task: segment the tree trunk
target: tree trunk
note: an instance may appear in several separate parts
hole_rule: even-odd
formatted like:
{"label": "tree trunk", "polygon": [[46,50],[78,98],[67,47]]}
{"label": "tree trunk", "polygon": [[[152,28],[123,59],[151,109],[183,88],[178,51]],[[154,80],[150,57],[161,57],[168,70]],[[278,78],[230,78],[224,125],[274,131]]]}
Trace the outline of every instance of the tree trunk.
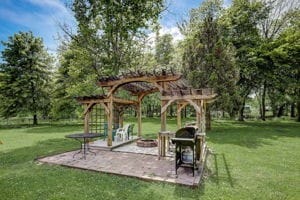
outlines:
{"label": "tree trunk", "polygon": [[[258,101],[259,105],[259,114],[261,118],[262,115],[262,105],[260,100],[258,100],[259,102]],[[275,112],[275,114],[276,114],[276,113]]]}
{"label": "tree trunk", "polygon": [[245,103],[247,95],[243,97],[243,101],[241,106],[240,104],[239,113],[238,121],[244,121],[244,111]]}
{"label": "tree trunk", "polygon": [[284,104],[280,106],[277,113],[277,117],[279,117],[283,116],[284,112],[284,110],[285,104]]}
{"label": "tree trunk", "polygon": [[206,113],[205,118],[206,116],[206,130],[211,130],[211,114],[209,106],[207,106]]}
{"label": "tree trunk", "polygon": [[[229,116],[232,120],[233,119],[236,117],[236,111],[232,110],[229,112]],[[225,118],[225,112],[223,111],[222,117]]]}
{"label": "tree trunk", "polygon": [[277,108],[276,110],[276,108],[272,106],[272,117],[276,117],[278,113],[277,109],[278,110]]}
{"label": "tree trunk", "polygon": [[295,114],[295,104],[293,101],[291,104],[291,115],[290,115],[293,119],[296,115]]}
{"label": "tree trunk", "polygon": [[33,117],[33,125],[38,125],[38,123],[37,114],[34,114]]}
{"label": "tree trunk", "polygon": [[300,101],[297,101],[297,113],[298,117],[297,118],[297,122],[300,122]]}
{"label": "tree trunk", "polygon": [[266,107],[265,103],[266,93],[266,82],[264,82],[263,86],[263,90],[261,102],[261,118],[264,122],[266,119],[265,120]]}

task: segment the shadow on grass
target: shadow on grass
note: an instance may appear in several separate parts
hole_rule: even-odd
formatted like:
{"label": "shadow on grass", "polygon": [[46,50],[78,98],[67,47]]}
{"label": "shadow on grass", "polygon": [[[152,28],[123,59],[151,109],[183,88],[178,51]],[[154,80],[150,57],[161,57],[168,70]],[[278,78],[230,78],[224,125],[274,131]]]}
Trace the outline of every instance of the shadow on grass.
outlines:
{"label": "shadow on grass", "polygon": [[248,122],[226,121],[215,121],[212,130],[208,132],[207,136],[208,136],[207,140],[212,143],[225,144],[232,144],[249,148],[256,148],[260,146],[270,144],[269,139],[273,140],[277,140],[283,137],[300,137],[299,131],[300,125],[295,122]]}
{"label": "shadow on grass", "polygon": [[220,154],[209,152],[211,153],[208,153],[206,165],[204,169],[204,173],[202,182],[205,187],[205,183],[208,181],[212,182],[216,184],[216,186],[220,186],[226,184],[227,184],[232,188],[234,188],[235,183],[234,179],[231,174],[231,168],[227,161],[226,157],[224,153]]}

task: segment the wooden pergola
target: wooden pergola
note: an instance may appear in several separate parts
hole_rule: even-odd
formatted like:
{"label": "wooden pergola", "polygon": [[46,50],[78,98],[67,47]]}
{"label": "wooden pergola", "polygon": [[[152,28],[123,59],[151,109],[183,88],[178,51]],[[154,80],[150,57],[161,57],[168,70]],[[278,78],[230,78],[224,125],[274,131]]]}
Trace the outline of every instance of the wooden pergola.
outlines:
{"label": "wooden pergola", "polygon": [[[107,145],[112,147],[112,133],[113,131],[114,109],[118,109],[119,116],[119,123],[123,126],[123,117],[124,109],[130,106],[135,108],[137,112],[138,124],[138,137],[141,137],[142,133],[142,111],[141,106],[143,98],[147,95],[153,93],[158,92],[160,93],[161,107],[161,131],[166,131],[167,115],[167,109],[172,103],[177,103],[177,124],[179,129],[181,126],[181,110],[189,104],[196,110],[196,124],[199,128],[200,132],[205,132],[205,114],[206,104],[213,102],[216,97],[216,95],[212,89],[194,89],[187,84],[185,80],[182,79],[182,75],[173,71],[172,69],[168,70],[164,69],[158,71],[154,70],[153,72],[140,72],[142,71],[123,73],[118,76],[110,76],[99,79],[97,85],[103,89],[104,93],[103,95],[79,97],[76,99],[81,103],[85,105],[84,116],[84,133],[89,133],[89,127],[90,113],[95,105],[101,105],[104,109],[107,117],[108,133]],[[124,90],[129,92],[131,96],[130,100],[122,98],[116,96],[118,90]]]}

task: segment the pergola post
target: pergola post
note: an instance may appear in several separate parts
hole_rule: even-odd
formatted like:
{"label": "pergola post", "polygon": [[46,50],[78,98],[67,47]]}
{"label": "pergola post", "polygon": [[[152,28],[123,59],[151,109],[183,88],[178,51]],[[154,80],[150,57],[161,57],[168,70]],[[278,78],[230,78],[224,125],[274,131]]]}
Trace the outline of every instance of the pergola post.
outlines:
{"label": "pergola post", "polygon": [[201,131],[201,121],[203,110],[201,106],[201,101],[199,100],[195,100],[197,101],[197,105],[200,109],[200,111],[199,113],[196,109],[196,125]]}
{"label": "pergola post", "polygon": [[201,128],[201,132],[206,132],[206,104],[203,99],[202,101],[201,99],[201,107],[202,113],[201,120],[201,124],[199,128]]}
{"label": "pergola post", "polygon": [[109,111],[108,118],[108,135],[107,144],[108,146],[112,146],[112,139],[113,123],[113,100],[112,95],[109,99],[108,107]]}
{"label": "pergola post", "polygon": [[[165,111],[161,113],[161,131],[166,131],[166,120],[167,116],[166,113],[167,115],[166,109]],[[161,103],[161,108],[163,108],[167,103],[167,101],[162,100]]]}
{"label": "pergola post", "polygon": [[141,137],[142,127],[142,112],[141,105],[141,101],[139,101],[137,106],[137,110],[138,124],[138,137]]}
{"label": "pergola post", "polygon": [[182,125],[181,118],[181,109],[180,108],[181,106],[178,102],[177,107],[177,128],[180,129]]}
{"label": "pergola post", "polygon": [[86,112],[84,114],[84,133],[87,134],[89,133],[89,124],[90,110],[88,108],[89,105],[88,104],[86,105],[87,109]]}

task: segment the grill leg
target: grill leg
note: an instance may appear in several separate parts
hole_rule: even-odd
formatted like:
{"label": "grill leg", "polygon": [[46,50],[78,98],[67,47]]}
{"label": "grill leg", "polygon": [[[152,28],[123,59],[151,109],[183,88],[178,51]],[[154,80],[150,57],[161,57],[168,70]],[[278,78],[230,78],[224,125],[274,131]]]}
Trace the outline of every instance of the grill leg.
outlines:
{"label": "grill leg", "polygon": [[193,159],[192,164],[193,164],[192,168],[193,172],[193,176],[194,178],[194,174],[195,168],[194,170],[195,166],[195,150],[194,152],[195,148],[194,150],[194,144],[192,148],[193,154]]}

